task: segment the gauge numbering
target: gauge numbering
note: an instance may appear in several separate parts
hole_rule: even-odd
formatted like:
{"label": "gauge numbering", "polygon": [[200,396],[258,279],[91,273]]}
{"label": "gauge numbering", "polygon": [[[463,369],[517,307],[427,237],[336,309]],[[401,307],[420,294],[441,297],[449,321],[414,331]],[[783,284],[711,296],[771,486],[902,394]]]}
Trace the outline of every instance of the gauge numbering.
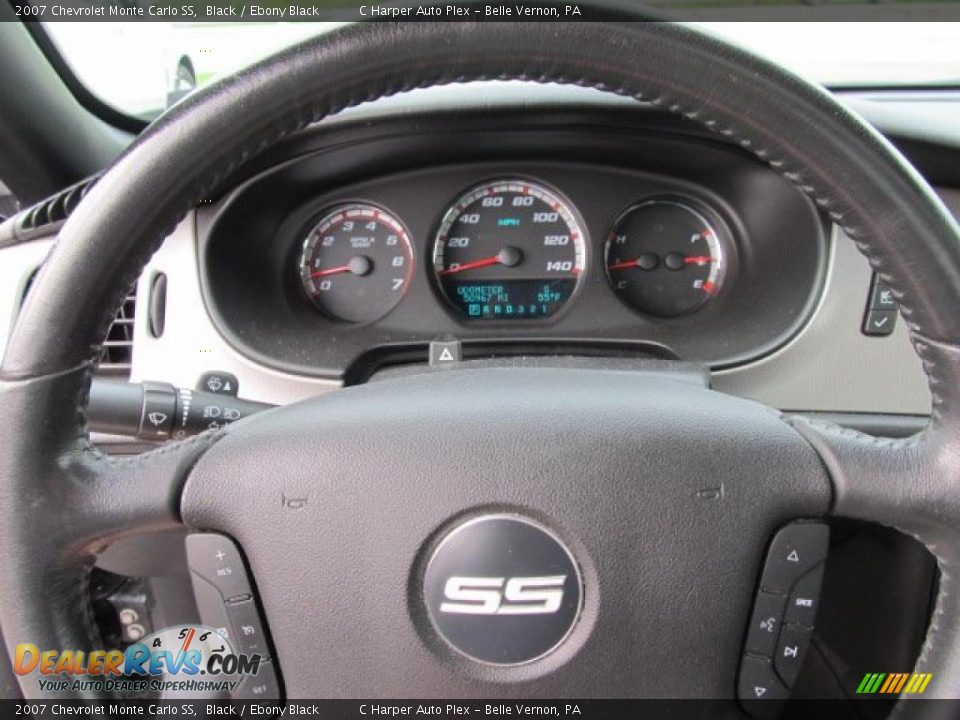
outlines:
{"label": "gauge numbering", "polygon": [[585,239],[581,224],[569,202],[541,184],[520,180],[498,180],[480,185],[466,192],[447,210],[438,229],[433,252],[434,271],[438,286],[449,304],[469,319],[500,320],[524,320],[550,317],[566,304],[573,295],[585,266]]}
{"label": "gauge numbering", "polygon": [[413,265],[413,250],[408,234],[399,220],[389,213],[373,205],[353,203],[338,206],[326,212],[307,234],[303,242],[299,268],[301,283],[307,295],[316,306],[333,319],[354,323],[374,321],[381,318],[394,308],[403,296],[411,280]]}

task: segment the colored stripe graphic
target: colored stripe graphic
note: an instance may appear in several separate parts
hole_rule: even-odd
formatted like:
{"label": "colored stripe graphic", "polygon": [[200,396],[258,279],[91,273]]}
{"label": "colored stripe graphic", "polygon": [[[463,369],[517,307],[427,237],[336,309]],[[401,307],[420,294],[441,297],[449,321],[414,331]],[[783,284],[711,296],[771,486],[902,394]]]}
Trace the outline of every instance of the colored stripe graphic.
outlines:
{"label": "colored stripe graphic", "polygon": [[863,677],[856,690],[856,694],[920,694],[925,691],[932,677],[932,673],[867,673]]}
{"label": "colored stripe graphic", "polygon": [[881,687],[879,691],[880,693],[885,694],[889,692],[891,685],[895,685],[900,679],[900,675],[895,673],[889,675],[886,680]]}
{"label": "colored stripe graphic", "polygon": [[910,675],[909,673],[901,673],[900,676],[900,680],[892,690],[891,692],[898,694],[900,693],[908,679]]}

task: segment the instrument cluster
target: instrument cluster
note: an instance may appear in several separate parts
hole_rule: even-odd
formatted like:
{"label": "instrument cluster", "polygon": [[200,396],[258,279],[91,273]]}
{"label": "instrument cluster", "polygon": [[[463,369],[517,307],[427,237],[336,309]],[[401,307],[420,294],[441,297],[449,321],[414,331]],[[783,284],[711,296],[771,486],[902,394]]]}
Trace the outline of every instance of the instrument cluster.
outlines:
{"label": "instrument cluster", "polygon": [[[588,253],[591,239],[577,207],[559,190],[539,180],[500,177],[465,189],[442,213],[430,240],[428,264],[437,293],[461,321],[532,321],[550,318],[574,301],[591,256],[604,264],[603,275],[614,295],[634,312],[652,317],[671,318],[692,313],[723,293],[734,240],[717,213],[695,198],[669,194],[638,198],[611,221],[600,252]],[[410,287],[415,261],[414,243],[401,217],[371,201],[359,200],[324,208],[305,228],[296,270],[305,296],[330,319],[352,323],[379,321],[396,307]]]}
{"label": "instrument cluster", "polygon": [[202,286],[209,314],[222,336],[240,353],[261,365],[292,373],[359,382],[386,365],[427,362],[432,342],[458,340],[464,358],[543,355],[675,358],[722,367],[749,362],[789,342],[815,310],[827,270],[828,227],[815,205],[784,177],[740,151],[709,138],[688,136],[685,127],[670,124],[669,131],[577,122],[536,114],[525,127],[512,112],[500,121],[470,116],[421,116],[315,131],[260,159],[262,165],[196,213]]}

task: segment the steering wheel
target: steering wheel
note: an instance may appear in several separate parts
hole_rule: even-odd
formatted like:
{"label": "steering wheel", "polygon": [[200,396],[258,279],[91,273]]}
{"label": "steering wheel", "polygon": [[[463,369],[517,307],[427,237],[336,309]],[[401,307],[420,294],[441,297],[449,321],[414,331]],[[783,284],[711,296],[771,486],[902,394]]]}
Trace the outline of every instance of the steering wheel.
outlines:
{"label": "steering wheel", "polygon": [[[289,697],[733,697],[744,626],[768,539],[784,522],[833,514],[882,523],[916,537],[936,556],[941,574],[936,609],[916,670],[935,674],[925,697],[960,698],[960,337],[960,230],[928,186],[885,140],[820,89],[756,57],[688,27],[656,23],[587,24],[360,24],[300,45],[195,94],[149,128],[106,173],[67,222],[22,311],[3,360],[0,393],[0,546],[0,617],[10,652],[21,641],[52,649],[97,646],[86,590],[95,552],[124,535],[181,526],[225,533],[240,543],[256,582]],[[893,291],[931,384],[933,407],[928,428],[908,440],[883,440],[779,412],[680,380],[603,369],[470,368],[372,383],[278,409],[132,458],[107,457],[89,445],[83,410],[101,342],[115,307],[170,229],[231,171],[284,136],[348,106],[418,87],[493,78],[583,85],[629,96],[700,122],[789,178],[851,237]],[[452,650],[437,634],[424,601],[423,573],[462,528],[488,517],[521,518],[575,563],[582,591],[578,620],[555,652],[517,664],[478,662]],[[19,678],[26,697],[45,697],[32,675]],[[957,707],[933,703],[925,712],[951,714]],[[555,575],[557,556],[534,576]],[[540,590],[543,607],[560,598]],[[303,498],[293,511],[282,497]],[[704,487],[723,488],[707,502]]]}

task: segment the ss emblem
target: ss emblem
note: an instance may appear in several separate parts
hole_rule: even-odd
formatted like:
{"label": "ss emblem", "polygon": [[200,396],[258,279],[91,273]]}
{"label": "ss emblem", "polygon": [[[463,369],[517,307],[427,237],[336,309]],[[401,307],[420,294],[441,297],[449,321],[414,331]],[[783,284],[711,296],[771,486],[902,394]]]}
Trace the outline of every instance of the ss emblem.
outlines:
{"label": "ss emblem", "polygon": [[440,604],[441,613],[484,615],[527,615],[556,613],[562,604],[566,575],[522,577],[505,578],[501,577],[476,577],[452,576],[446,582],[443,595],[447,601]]}

